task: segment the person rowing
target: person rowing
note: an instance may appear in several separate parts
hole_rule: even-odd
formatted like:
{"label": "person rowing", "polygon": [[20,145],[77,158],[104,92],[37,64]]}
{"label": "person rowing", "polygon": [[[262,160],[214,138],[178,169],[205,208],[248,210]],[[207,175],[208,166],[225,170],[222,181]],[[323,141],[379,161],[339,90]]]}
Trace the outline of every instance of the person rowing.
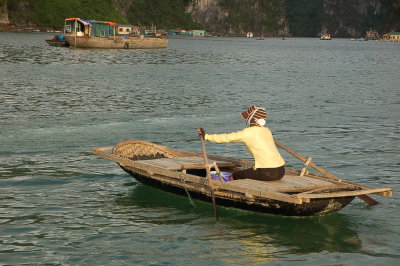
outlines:
{"label": "person rowing", "polygon": [[232,178],[233,180],[242,179],[254,179],[264,181],[272,181],[281,179],[285,173],[285,163],[276,146],[271,131],[266,127],[265,127],[267,114],[264,108],[257,105],[253,105],[245,111],[241,113],[241,117],[245,120],[248,127],[236,132],[221,134],[207,134],[203,128],[198,128],[197,132],[204,140],[219,143],[243,142],[255,161],[253,168],[250,168],[234,172]]}

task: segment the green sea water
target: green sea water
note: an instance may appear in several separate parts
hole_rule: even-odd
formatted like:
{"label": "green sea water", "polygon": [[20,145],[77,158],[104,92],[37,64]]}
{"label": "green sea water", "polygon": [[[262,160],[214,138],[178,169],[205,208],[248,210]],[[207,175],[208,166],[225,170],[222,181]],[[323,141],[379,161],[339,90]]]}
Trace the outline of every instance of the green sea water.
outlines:
{"label": "green sea water", "polygon": [[[0,265],[286,265],[396,265],[400,262],[399,182],[400,106],[400,43],[362,42],[339,39],[329,41],[301,38],[255,40],[243,38],[170,39],[169,48],[161,50],[87,50],[51,47],[43,41],[51,36],[41,33],[0,33]],[[188,198],[167,193],[138,183],[114,163],[98,157],[91,152],[92,147],[109,146],[126,139],[142,139],[176,148],[199,152],[201,148],[196,131],[199,126],[212,134],[239,130],[245,126],[239,114],[253,103],[267,108],[268,127],[273,131],[275,138],[304,156],[311,156],[315,163],[344,179],[378,187],[391,187],[394,195],[390,198],[372,197],[383,204],[372,207],[357,199],[336,214],[314,217],[291,218],[219,207],[220,222],[216,224],[211,203],[195,201],[193,206]],[[207,153],[251,159],[242,144],[207,144]],[[282,150],[289,167],[301,168],[301,163]]]}

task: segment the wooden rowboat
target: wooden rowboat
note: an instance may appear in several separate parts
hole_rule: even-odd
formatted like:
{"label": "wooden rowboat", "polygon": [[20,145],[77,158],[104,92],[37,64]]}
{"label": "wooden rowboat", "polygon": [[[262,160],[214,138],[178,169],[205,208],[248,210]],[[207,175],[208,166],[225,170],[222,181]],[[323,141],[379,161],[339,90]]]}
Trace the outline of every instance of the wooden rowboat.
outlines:
{"label": "wooden rowboat", "polygon": [[117,144],[113,147],[92,148],[97,155],[115,162],[123,169],[140,182],[167,191],[192,197],[210,202],[212,191],[214,195],[216,204],[222,206],[233,207],[267,213],[291,216],[303,216],[327,214],[340,210],[351,202],[356,196],[360,197],[367,194],[374,194],[387,197],[392,195],[391,188],[376,188],[322,175],[313,174],[303,170],[286,169],[286,174],[281,180],[268,182],[249,179],[236,180],[227,182],[216,180],[207,181],[206,177],[206,167],[212,167],[225,172],[233,172],[243,167],[247,168],[253,165],[251,161],[218,156],[207,156],[213,162],[206,166],[202,154],[193,152],[173,149],[142,140],[127,140]]}

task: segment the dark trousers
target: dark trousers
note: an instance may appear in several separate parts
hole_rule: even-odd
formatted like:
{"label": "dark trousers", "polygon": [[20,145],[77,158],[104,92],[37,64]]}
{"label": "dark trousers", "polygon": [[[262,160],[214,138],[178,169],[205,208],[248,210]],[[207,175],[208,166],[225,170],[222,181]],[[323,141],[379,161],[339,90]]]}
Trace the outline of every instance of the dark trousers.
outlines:
{"label": "dark trousers", "polygon": [[284,175],[285,174],[285,170],[284,166],[280,166],[282,167],[272,168],[258,168],[255,170],[252,168],[241,170],[238,171],[233,173],[233,178],[234,180],[239,179],[252,179],[264,181],[272,181],[281,179]]}

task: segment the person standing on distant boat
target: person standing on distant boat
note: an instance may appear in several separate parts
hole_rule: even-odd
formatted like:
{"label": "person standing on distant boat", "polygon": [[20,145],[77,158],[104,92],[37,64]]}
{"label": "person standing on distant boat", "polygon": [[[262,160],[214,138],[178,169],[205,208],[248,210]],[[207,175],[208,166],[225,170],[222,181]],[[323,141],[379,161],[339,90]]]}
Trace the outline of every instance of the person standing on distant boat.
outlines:
{"label": "person standing on distant boat", "polygon": [[267,181],[279,180],[285,175],[285,162],[278,150],[275,144],[271,131],[265,126],[266,122],[266,113],[265,109],[254,104],[245,111],[241,113],[242,118],[244,119],[249,127],[239,131],[225,134],[206,134],[203,128],[198,128],[197,132],[205,140],[218,143],[243,142],[253,157],[255,161],[254,167],[252,168],[241,170],[233,173],[233,179],[253,179]]}

